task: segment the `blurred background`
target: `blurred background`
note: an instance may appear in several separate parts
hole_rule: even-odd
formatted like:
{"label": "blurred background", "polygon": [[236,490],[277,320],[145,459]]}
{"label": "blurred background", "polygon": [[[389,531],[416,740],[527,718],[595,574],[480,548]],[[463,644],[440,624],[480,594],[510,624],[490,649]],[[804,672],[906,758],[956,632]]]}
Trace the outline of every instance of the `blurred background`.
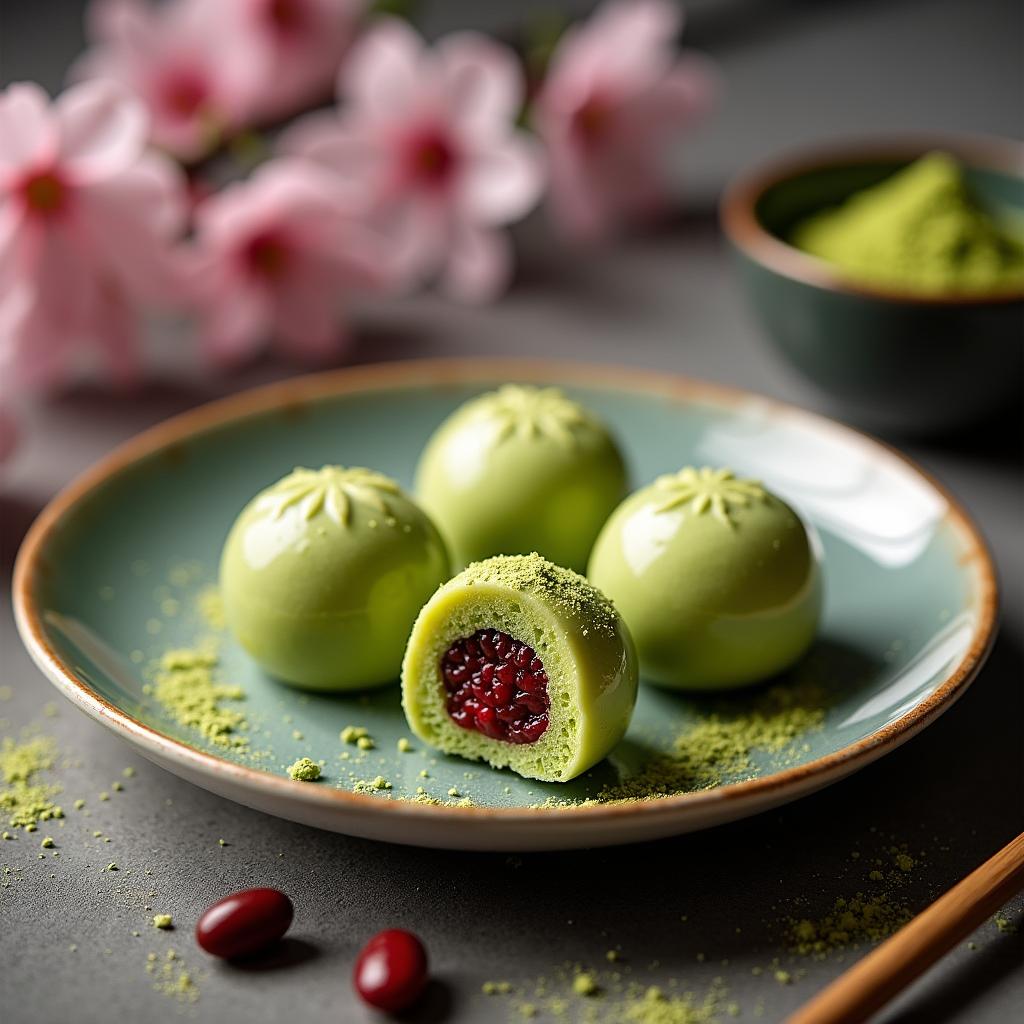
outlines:
{"label": "blurred background", "polygon": [[[409,295],[354,295],[349,303],[349,346],[323,361],[333,364],[440,355],[532,354],[649,366],[749,387],[818,408],[846,413],[765,345],[763,328],[742,292],[718,224],[717,202],[726,182],[763,160],[833,140],[957,133],[1015,138],[1020,135],[1024,71],[1021,55],[1022,9],[1014,0],[859,0],[696,0],[686,5],[682,44],[711,58],[716,87],[709,108],[672,136],[665,155],[669,202],[655,223],[619,233],[601,246],[570,244],[554,233],[542,206],[511,227],[516,268],[507,292],[487,305],[463,305],[428,290]],[[173,316],[146,323],[144,393],[63,382],[42,402],[17,397],[18,446],[2,471],[5,492],[33,507],[113,442],[155,420],[214,395],[308,368],[308,362],[271,356],[241,360],[228,371],[200,358],[192,321]],[[0,84],[32,79],[55,96],[86,46],[84,1],[5,0],[0,11]],[[475,28],[524,50],[594,10],[591,3],[556,4],[425,2],[408,7],[416,27],[430,40],[457,29]],[[239,175],[238,164],[206,163],[214,181]]]}

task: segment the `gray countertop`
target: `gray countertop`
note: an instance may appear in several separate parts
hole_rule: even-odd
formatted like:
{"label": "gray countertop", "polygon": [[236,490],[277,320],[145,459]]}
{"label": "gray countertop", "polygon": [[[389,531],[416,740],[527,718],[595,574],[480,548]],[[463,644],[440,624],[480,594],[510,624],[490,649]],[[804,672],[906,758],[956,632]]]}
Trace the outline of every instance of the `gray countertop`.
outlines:
{"label": "gray countertop", "polygon": [[[54,833],[60,857],[38,848],[39,832],[0,845],[0,1017],[7,1022],[195,1019],[215,1022],[370,1020],[351,994],[348,974],[361,941],[382,926],[409,926],[427,940],[438,981],[414,1020],[481,1021],[515,1019],[511,999],[481,995],[482,981],[503,978],[530,990],[568,961],[607,969],[605,950],[620,947],[630,977],[645,985],[681,978],[699,996],[720,977],[743,1019],[779,1020],[854,959],[854,951],[820,960],[790,956],[784,935],[788,917],[819,916],[858,891],[866,859],[892,860],[891,847],[906,847],[917,862],[894,897],[920,908],[1021,831],[1024,805],[1021,723],[1024,718],[1024,548],[1019,539],[1023,497],[1019,416],[946,442],[895,442],[958,494],[988,537],[1002,577],[1002,630],[989,662],[967,695],[931,728],[860,774],[806,800],[734,825],[645,846],[547,855],[464,854],[391,846],[314,831],[228,803],[158,770],[60,699],[30,662],[16,637],[6,585],[0,598],[0,733],[12,736],[31,722],[58,741],[66,804],[80,795],[88,804]],[[774,359],[743,306],[709,203],[725,176],[746,161],[805,138],[878,129],[1020,130],[1021,12],[1012,2],[780,3],[696,4],[690,38],[720,59],[729,88],[720,116],[691,142],[691,212],[655,233],[600,253],[569,257],[550,245],[539,223],[518,230],[523,270],[510,296],[491,309],[459,309],[431,296],[358,309],[355,362],[425,355],[532,354],[640,365],[727,382],[827,411],[827,404]],[[115,444],[147,425],[217,394],[281,375],[286,369],[266,363],[228,381],[168,383],[141,396],[69,395],[32,412],[22,450],[0,480],[0,563],[8,578],[20,537],[53,491]],[[988,923],[879,1018],[889,1021],[1005,1022],[1024,1004],[1021,932]],[[193,945],[190,925],[205,904],[232,889],[272,883],[291,895],[298,911],[291,939],[274,958],[244,969],[207,961]],[[78,46],[76,3],[62,4],[43,20],[37,3],[5,1],[0,17],[0,77],[36,77],[52,87]],[[197,978],[200,999],[189,1004],[155,991],[146,955],[156,952],[158,975],[172,947]],[[431,27],[484,21],[480,5],[428,4]],[[149,922],[153,912],[174,913],[178,930],[157,933]],[[509,23],[512,6],[489,5],[486,25]],[[110,788],[128,766],[136,771],[118,793]],[[1024,905],[1019,898],[1005,913],[1019,923]],[[774,978],[776,957],[791,983]]]}

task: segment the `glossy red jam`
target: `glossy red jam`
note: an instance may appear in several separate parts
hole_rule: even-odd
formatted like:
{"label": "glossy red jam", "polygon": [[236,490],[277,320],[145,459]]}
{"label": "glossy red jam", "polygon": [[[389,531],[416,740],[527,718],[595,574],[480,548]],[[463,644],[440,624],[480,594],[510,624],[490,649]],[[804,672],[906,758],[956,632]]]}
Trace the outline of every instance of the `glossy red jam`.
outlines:
{"label": "glossy red jam", "polygon": [[453,721],[461,727],[474,730],[492,738],[519,744],[536,742],[548,727],[550,702],[547,690],[548,677],[543,664],[531,647],[500,631],[488,629],[457,641],[448,649],[442,659],[441,670],[447,693],[447,710]]}

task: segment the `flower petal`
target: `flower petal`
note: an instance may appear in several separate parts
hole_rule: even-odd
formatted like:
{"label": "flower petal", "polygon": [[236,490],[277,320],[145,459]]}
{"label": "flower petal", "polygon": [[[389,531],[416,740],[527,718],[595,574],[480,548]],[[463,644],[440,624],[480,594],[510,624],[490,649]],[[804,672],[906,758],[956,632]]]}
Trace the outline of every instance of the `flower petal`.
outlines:
{"label": "flower petal", "polygon": [[181,285],[171,247],[184,229],[186,213],[184,182],[179,170],[168,160],[156,154],[147,154],[131,167],[109,178],[95,182],[80,191],[79,214],[89,246],[100,256],[104,265],[133,297],[150,302],[173,304],[180,298]]}
{"label": "flower petal", "polygon": [[17,387],[32,390],[47,390],[69,375],[71,354],[77,345],[91,339],[97,291],[95,273],[78,250],[61,231],[48,230],[38,236],[39,249],[35,266],[29,275],[22,275],[0,300],[0,339],[4,344],[2,359],[4,375],[9,375]]}
{"label": "flower petal", "polygon": [[464,32],[443,37],[434,48],[449,112],[462,129],[470,134],[504,132],[519,113],[524,93],[523,76],[514,54],[506,47],[478,33]]}
{"label": "flower petal", "polygon": [[141,369],[138,341],[138,327],[136,311],[119,291],[113,288],[106,288],[100,295],[95,317],[93,339],[105,362],[110,377],[116,386],[129,387],[138,383]]}
{"label": "flower petal", "polygon": [[257,352],[268,338],[271,330],[271,308],[268,295],[260,289],[237,285],[230,294],[221,294],[216,305],[210,308],[204,317],[201,332],[203,345],[212,360],[227,366],[235,365]]}
{"label": "flower petal", "polygon": [[702,54],[692,51],[685,51],[656,89],[658,96],[655,106],[673,115],[674,123],[678,124],[701,117],[709,111],[721,86],[721,76],[714,61]]}
{"label": "flower petal", "polygon": [[60,96],[54,107],[60,134],[60,158],[73,176],[76,183],[87,183],[123,170],[141,155],[148,130],[146,113],[141,104],[109,80],[94,80],[73,86]]}
{"label": "flower petal", "polygon": [[387,172],[389,161],[378,137],[365,125],[354,118],[341,119],[333,112],[318,112],[302,118],[282,134],[277,147],[282,156],[303,159],[328,169],[335,174],[338,187],[351,203],[367,206],[378,192]]}
{"label": "flower petal", "polygon": [[542,151],[532,138],[523,133],[517,133],[474,154],[460,185],[463,212],[471,218],[489,224],[507,223],[523,217],[536,203],[540,196],[544,182],[544,175]]}
{"label": "flower petal", "polygon": [[36,83],[19,81],[0,91],[0,186],[16,172],[24,171],[53,158],[57,145],[57,134],[47,95]]}
{"label": "flower petal", "polygon": [[549,186],[547,204],[555,225],[567,239],[580,243],[600,241],[610,232],[612,221],[607,201],[598,188],[596,168],[588,167],[584,152],[580,152],[567,139],[549,142]]}
{"label": "flower petal", "polygon": [[307,361],[322,362],[339,352],[345,333],[339,320],[338,297],[344,284],[325,267],[308,266],[303,272],[290,276],[277,291],[274,311],[276,338],[280,349]]}
{"label": "flower petal", "polygon": [[405,21],[389,17],[376,21],[350,52],[339,75],[338,87],[339,99],[347,100],[376,115],[388,115],[405,112],[417,99],[423,86],[423,41]]}
{"label": "flower petal", "polygon": [[512,271],[512,254],[510,241],[505,233],[481,228],[474,225],[460,224],[454,232],[448,261],[440,282],[443,290],[454,298],[467,303],[484,303],[497,297],[507,287]]}
{"label": "flower petal", "polygon": [[0,205],[0,295],[8,288],[14,286],[14,281],[29,272],[32,258],[31,247],[27,243],[27,238],[30,227],[28,218],[24,214],[21,204],[7,202]]}
{"label": "flower petal", "polygon": [[447,211],[436,204],[411,199],[401,203],[395,203],[381,213],[376,223],[388,244],[387,252],[390,260],[390,280],[398,290],[405,290],[419,284],[442,265],[448,240]]}

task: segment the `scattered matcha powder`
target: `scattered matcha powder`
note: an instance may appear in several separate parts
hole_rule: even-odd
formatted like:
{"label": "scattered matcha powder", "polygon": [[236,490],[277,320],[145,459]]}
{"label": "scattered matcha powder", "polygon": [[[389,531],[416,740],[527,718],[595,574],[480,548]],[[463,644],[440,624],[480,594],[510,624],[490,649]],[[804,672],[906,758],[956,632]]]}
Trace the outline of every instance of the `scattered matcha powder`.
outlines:
{"label": "scattered matcha powder", "polygon": [[243,734],[249,727],[245,715],[236,709],[224,706],[226,701],[243,701],[246,693],[239,687],[215,683],[215,669],[218,663],[217,656],[209,650],[191,649],[174,649],[164,653],[153,684],[145,688],[179,724],[195,729],[208,740],[217,745],[243,749],[249,745],[249,738]]}
{"label": "scattered matcha powder", "polygon": [[59,786],[38,781],[38,775],[53,768],[56,755],[56,744],[49,737],[33,737],[18,743],[6,736],[0,746],[0,778],[4,784],[0,791],[0,811],[8,815],[8,824],[14,827],[21,827],[28,831],[35,831],[37,822],[63,818],[63,810],[53,801],[60,791]]}
{"label": "scattered matcha powder", "polygon": [[594,975],[588,972],[581,972],[576,974],[573,980],[573,990],[577,995],[584,996],[594,996],[598,994],[600,990]]}
{"label": "scattered matcha powder", "polygon": [[411,742],[405,736],[398,739],[396,744],[398,752],[403,753],[411,752],[413,749]]}
{"label": "scattered matcha powder", "polygon": [[146,971],[154,977],[154,988],[157,992],[182,1002],[193,1003],[199,999],[199,990],[189,970],[179,962],[176,952],[170,949],[164,962],[160,964],[155,953],[147,954]]}
{"label": "scattered matcha powder", "polygon": [[512,989],[511,983],[507,981],[485,981],[482,986],[482,992],[486,995],[505,995],[510,993]]}
{"label": "scattered matcha powder", "polygon": [[367,792],[391,790],[393,785],[382,776],[378,775],[373,780],[356,780],[352,786],[353,791],[358,792]]}
{"label": "scattered matcha powder", "polygon": [[220,632],[226,629],[226,620],[222,596],[219,590],[215,585],[211,585],[200,592],[197,599],[197,609],[201,618],[210,629]]}
{"label": "scattered matcha powder", "polygon": [[307,757],[303,757],[295,761],[288,769],[288,773],[293,780],[299,781],[310,782],[318,780],[321,775],[321,766]]}
{"label": "scattered matcha powder", "polygon": [[912,915],[907,904],[885,892],[872,895],[858,893],[850,899],[840,898],[836,900],[831,911],[818,920],[804,919],[789,921],[788,936],[792,951],[801,955],[822,959],[830,953],[880,941],[888,937],[909,921]]}
{"label": "scattered matcha powder", "polygon": [[352,726],[350,725],[342,729],[340,733],[340,738],[344,743],[355,744],[361,739],[369,737],[368,731],[363,727]]}

